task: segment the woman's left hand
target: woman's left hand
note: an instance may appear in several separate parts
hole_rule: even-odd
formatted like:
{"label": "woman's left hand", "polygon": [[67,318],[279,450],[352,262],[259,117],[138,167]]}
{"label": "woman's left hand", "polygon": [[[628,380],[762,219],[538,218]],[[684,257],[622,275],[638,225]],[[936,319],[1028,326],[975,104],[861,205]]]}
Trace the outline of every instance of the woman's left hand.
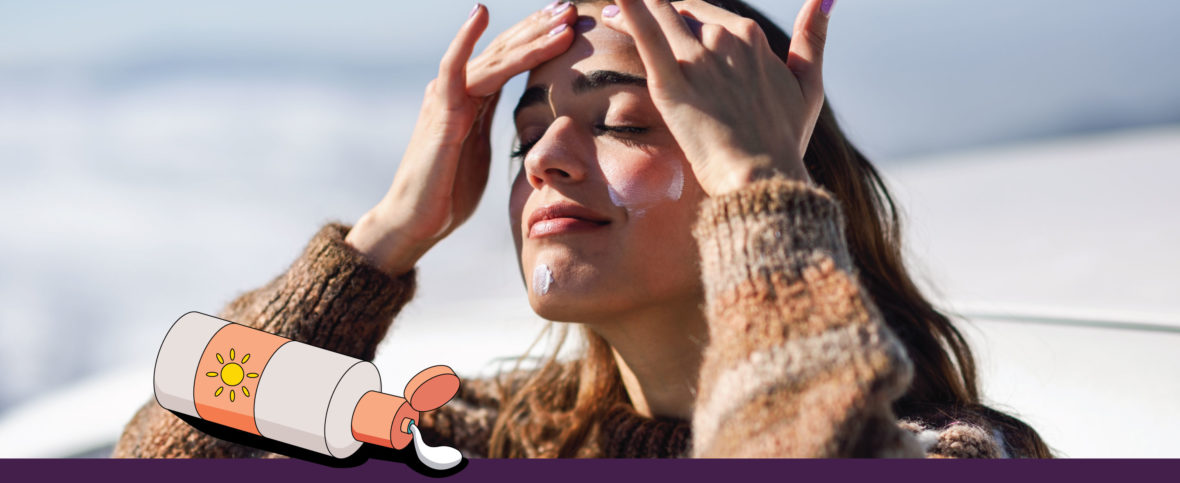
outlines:
{"label": "woman's left hand", "polygon": [[755,180],[779,175],[810,182],[802,159],[824,102],[821,68],[829,15],[833,0],[808,0],[798,15],[788,58],[785,63],[772,51],[765,36],[755,22],[699,0],[688,0],[672,4],[665,0],[616,0],[618,14],[603,18],[606,25],[632,36],[646,70],[648,87],[655,106],[688,159],[701,186],[710,197],[731,192]]}

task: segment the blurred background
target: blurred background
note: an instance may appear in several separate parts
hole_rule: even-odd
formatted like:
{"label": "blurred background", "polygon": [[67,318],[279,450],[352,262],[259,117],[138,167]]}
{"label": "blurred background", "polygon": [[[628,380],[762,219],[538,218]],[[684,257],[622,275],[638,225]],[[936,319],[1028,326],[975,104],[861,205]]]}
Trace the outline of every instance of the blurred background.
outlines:
{"label": "blurred background", "polygon": [[[216,314],[227,301],[281,273],[321,225],[331,219],[352,223],[381,198],[392,179],[428,82],[446,45],[471,8],[471,2],[307,1],[196,2],[0,0],[0,368],[0,457],[105,456],[133,411],[151,396],[151,369],[159,343],[176,317],[191,310]],[[1177,176],[1180,172],[1180,28],[1180,4],[1156,1],[1040,0],[842,2],[833,11],[825,69],[828,98],[854,142],[884,171],[905,212],[907,249],[913,269],[938,305],[962,317],[961,327],[976,346],[988,401],[1027,420],[1064,456],[1180,456],[1169,435],[1180,431],[1180,272]],[[467,377],[494,371],[493,358],[523,353],[544,325],[528,309],[507,226],[508,158],[513,132],[508,109],[501,109],[494,124],[492,177],[484,200],[473,219],[421,261],[418,296],[402,314],[376,360],[388,388],[397,388],[424,366],[445,362]],[[544,3],[488,0],[492,23],[482,44]],[[751,2],[789,29],[802,0]],[[506,86],[506,105],[523,91],[523,77]]]}

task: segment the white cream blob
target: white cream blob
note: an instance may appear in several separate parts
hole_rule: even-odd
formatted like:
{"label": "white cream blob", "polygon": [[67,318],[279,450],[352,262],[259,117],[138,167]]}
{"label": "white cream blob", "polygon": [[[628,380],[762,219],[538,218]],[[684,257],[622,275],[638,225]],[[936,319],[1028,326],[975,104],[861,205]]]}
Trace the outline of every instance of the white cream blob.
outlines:
{"label": "white cream blob", "polygon": [[680,163],[675,163],[670,176],[663,185],[654,187],[642,186],[636,177],[629,178],[619,175],[617,169],[604,169],[607,181],[609,197],[614,205],[625,208],[629,214],[638,217],[642,216],[646,210],[659,203],[679,200],[683,193],[684,181],[684,173]]}
{"label": "white cream blob", "polygon": [[427,466],[436,470],[447,470],[452,468],[459,464],[462,460],[462,454],[456,449],[451,447],[445,446],[432,447],[423,442],[421,434],[417,426],[412,420],[409,425],[413,440],[415,451],[420,461]]}
{"label": "white cream blob", "polygon": [[533,282],[532,287],[535,294],[542,295],[546,295],[548,292],[550,287],[554,280],[553,277],[552,272],[548,266],[544,264],[540,264],[535,267],[533,275]]}

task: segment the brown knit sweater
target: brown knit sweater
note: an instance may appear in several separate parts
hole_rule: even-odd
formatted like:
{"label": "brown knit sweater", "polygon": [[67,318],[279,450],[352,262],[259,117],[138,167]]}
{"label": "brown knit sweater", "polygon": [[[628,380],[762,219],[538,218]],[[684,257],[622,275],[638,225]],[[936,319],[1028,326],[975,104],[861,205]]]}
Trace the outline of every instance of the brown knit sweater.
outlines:
{"label": "brown knit sweater", "polygon": [[[934,428],[919,420],[898,421],[890,404],[905,392],[912,376],[911,364],[898,340],[884,324],[878,309],[860,287],[846,243],[840,206],[826,191],[788,179],[760,181],[733,193],[704,201],[694,233],[700,248],[710,338],[701,367],[700,384],[692,421],[643,417],[625,402],[616,406],[597,425],[593,457],[825,457],[852,456],[913,457],[995,457],[1021,454],[1007,447],[999,430],[961,422]],[[415,271],[394,278],[376,268],[343,241],[349,227],[331,223],[320,230],[288,271],[263,287],[240,296],[218,315],[222,318],[370,361],[394,317],[414,293]],[[274,455],[205,435],[160,407],[153,398],[129,422],[115,450],[115,457],[265,457]],[[420,426],[428,442],[458,447],[467,457],[487,456],[489,435],[498,415],[500,400],[491,380],[465,379],[456,398],[438,410],[423,415]]]}

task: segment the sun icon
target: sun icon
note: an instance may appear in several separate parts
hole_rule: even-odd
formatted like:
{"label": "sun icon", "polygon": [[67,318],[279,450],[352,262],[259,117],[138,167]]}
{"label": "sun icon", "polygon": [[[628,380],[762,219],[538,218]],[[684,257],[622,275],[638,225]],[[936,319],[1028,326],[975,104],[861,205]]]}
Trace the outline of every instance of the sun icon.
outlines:
{"label": "sun icon", "polygon": [[[230,348],[228,353],[230,362],[227,363],[220,353],[216,353],[216,359],[222,366],[219,372],[210,371],[206,373],[206,377],[219,377],[224,385],[218,387],[214,393],[214,397],[219,397],[228,385],[230,387],[229,396],[229,401],[234,402],[236,398],[236,392],[234,387],[240,385],[245,378],[256,378],[260,375],[252,372],[246,373],[242,365],[248,362],[251,356],[250,354],[245,354],[239,363],[234,361],[236,356],[234,348]],[[250,393],[247,387],[243,386],[239,388],[245,397],[250,397]]]}

